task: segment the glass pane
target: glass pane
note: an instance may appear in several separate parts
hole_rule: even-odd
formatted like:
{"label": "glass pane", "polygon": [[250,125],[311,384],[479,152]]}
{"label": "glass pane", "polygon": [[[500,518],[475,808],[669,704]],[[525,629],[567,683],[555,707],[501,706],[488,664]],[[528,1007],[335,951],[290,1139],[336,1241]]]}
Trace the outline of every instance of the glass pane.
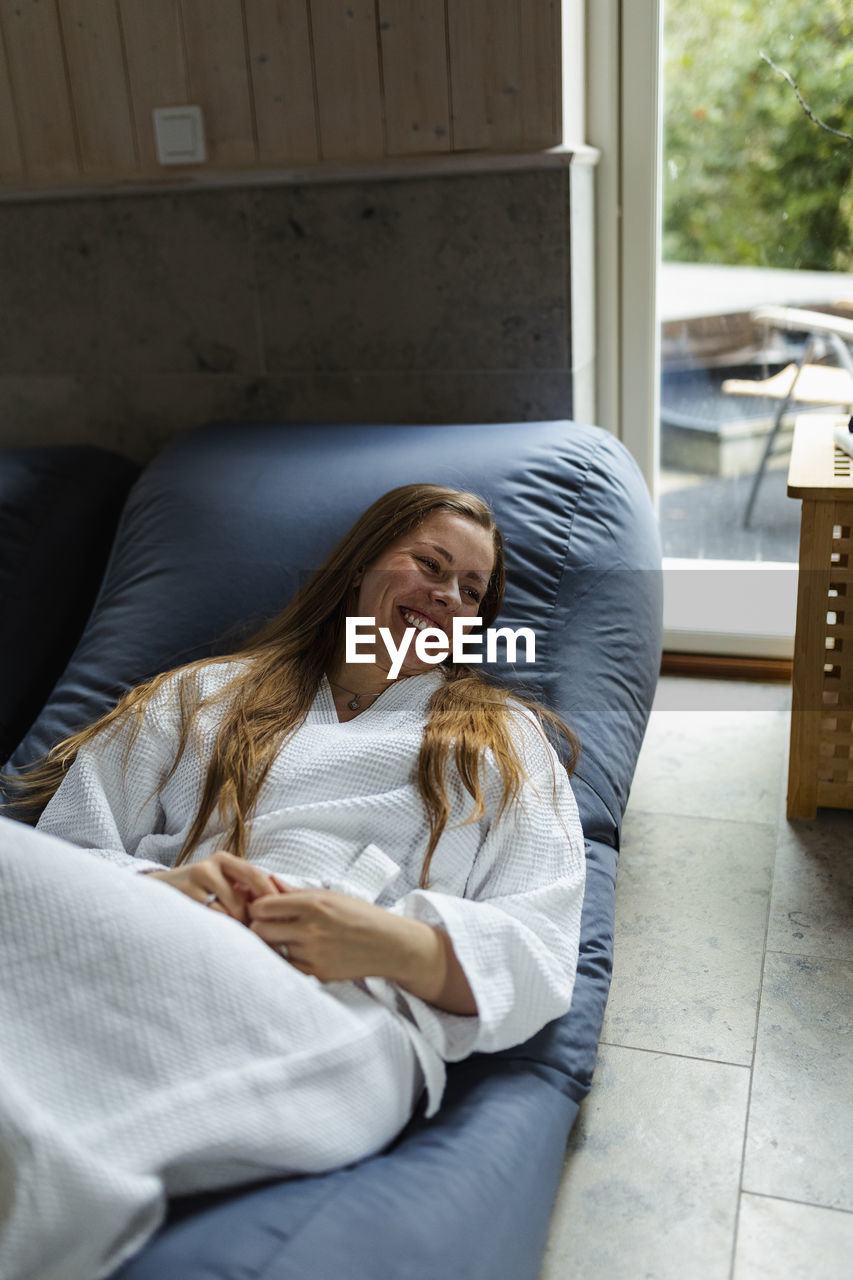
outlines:
{"label": "glass pane", "polygon": [[[660,279],[661,361],[660,515],[665,556],[714,560],[791,562],[797,559],[801,503],[785,496],[794,417],[826,412],[844,421],[853,406],[853,343],[842,330],[853,318],[853,137],[853,106],[853,7],[848,0],[664,0],[663,250]],[[814,333],[808,320],[785,314],[785,308],[818,313],[822,320]],[[759,314],[769,304],[782,311]],[[796,376],[790,401],[784,396]]]}

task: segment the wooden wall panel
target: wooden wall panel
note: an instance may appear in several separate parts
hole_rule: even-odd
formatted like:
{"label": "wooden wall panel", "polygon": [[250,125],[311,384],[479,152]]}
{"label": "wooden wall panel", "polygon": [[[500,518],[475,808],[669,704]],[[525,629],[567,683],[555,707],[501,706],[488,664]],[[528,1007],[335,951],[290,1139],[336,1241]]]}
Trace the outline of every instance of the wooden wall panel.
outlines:
{"label": "wooden wall panel", "polygon": [[255,164],[257,155],[249,80],[242,0],[181,0],[187,62],[190,102],[199,105],[203,111],[209,160],[213,167],[239,167]]}
{"label": "wooden wall panel", "polygon": [[451,146],[449,96],[446,47],[446,29],[444,5],[431,0],[379,0],[378,8],[386,134],[386,152],[390,155],[448,152]]}
{"label": "wooden wall panel", "polygon": [[53,4],[41,4],[36,0],[0,0],[0,17],[2,21],[10,79],[17,109],[18,125],[25,170],[28,178],[75,179],[79,174],[78,157],[58,15]]}
{"label": "wooden wall panel", "polygon": [[261,166],[313,163],[318,157],[317,132],[307,0],[244,0],[249,50],[249,63],[257,129],[258,159]]}
{"label": "wooden wall panel", "polygon": [[514,149],[521,145],[520,89],[521,85],[520,28],[519,0],[448,0],[449,52],[452,102],[454,151]]}
{"label": "wooden wall panel", "polygon": [[58,10],[71,87],[81,167],[84,174],[105,176],[117,172],[132,172],[136,166],[136,154],[122,44],[116,6],[103,0],[58,0]]}
{"label": "wooden wall panel", "polygon": [[520,60],[520,146],[526,150],[559,145],[562,136],[561,29],[559,0],[519,0]]}
{"label": "wooden wall panel", "polygon": [[155,107],[180,106],[189,103],[179,0],[145,0],[144,6],[137,0],[119,0],[119,10],[140,172],[148,174],[162,174],[163,170],[156,160],[152,112]]}
{"label": "wooden wall panel", "polygon": [[375,7],[374,0],[310,0],[309,9],[311,20],[319,119],[321,158],[325,160],[346,160],[378,158],[384,154],[384,144]]}
{"label": "wooden wall panel", "polygon": [[14,99],[5,52],[5,43],[0,26],[0,181],[9,183],[23,179],[23,160],[19,142]]}
{"label": "wooden wall panel", "polygon": [[[191,178],[198,183],[222,174],[455,152],[533,150],[557,145],[562,137],[561,0],[0,0],[0,183],[10,190]],[[151,110],[188,103],[202,107],[209,158],[203,165],[164,167],[157,163]]]}

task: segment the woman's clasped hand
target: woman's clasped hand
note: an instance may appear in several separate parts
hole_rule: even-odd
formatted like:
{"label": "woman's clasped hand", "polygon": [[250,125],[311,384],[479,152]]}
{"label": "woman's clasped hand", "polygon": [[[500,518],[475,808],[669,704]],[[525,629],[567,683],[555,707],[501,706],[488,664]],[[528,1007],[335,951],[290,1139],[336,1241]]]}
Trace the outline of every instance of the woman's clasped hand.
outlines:
{"label": "woman's clasped hand", "polygon": [[444,976],[443,947],[435,929],[425,923],[399,916],[377,905],[343,893],[325,889],[293,889],[282,885],[278,894],[260,897],[249,903],[250,929],[275,949],[285,943],[288,961],[296,968],[327,983],[374,976],[389,978],[429,1000],[441,990]]}
{"label": "woman's clasped hand", "polygon": [[428,1001],[442,992],[447,976],[446,945],[435,929],[422,922],[402,917],[362,899],[324,888],[296,889],[223,849],[198,862],[147,874],[167,883],[208,908],[238,920],[297,969],[324,982],[341,981],[377,976],[393,980]]}
{"label": "woman's clasped hand", "polygon": [[[153,878],[164,881],[194,900],[209,905],[209,909],[228,915],[246,925],[250,924],[249,905],[257,898],[279,892],[271,876],[252,864],[224,850],[220,850],[197,862],[147,873]],[[211,894],[215,894],[215,900],[210,899]]]}

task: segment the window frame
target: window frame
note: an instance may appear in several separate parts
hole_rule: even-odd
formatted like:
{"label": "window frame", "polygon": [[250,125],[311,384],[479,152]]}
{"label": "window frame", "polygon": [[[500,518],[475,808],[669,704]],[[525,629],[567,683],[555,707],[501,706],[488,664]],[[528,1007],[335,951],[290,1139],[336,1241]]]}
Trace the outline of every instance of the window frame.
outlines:
{"label": "window frame", "polygon": [[[589,143],[601,151],[596,171],[596,422],[619,438],[637,462],[658,510],[660,370],[660,329],[656,303],[661,234],[663,0],[586,0],[586,120]],[[689,561],[664,558],[664,650],[679,652],[786,658],[793,655],[796,576],[791,566],[743,562]],[[752,601],[757,590],[764,593],[763,624],[750,631],[744,630],[744,602]],[[695,609],[695,600],[710,595],[709,608]],[[730,588],[723,595],[713,589],[727,580]],[[738,575],[739,590],[731,593],[732,573]]]}

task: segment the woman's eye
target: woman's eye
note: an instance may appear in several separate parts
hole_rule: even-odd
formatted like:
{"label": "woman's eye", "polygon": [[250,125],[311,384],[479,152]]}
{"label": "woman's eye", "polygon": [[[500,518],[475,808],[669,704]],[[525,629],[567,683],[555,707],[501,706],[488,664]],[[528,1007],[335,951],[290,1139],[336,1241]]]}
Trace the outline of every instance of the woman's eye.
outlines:
{"label": "woman's eye", "polygon": [[[442,570],[438,562],[429,557],[416,557],[420,563],[424,564],[432,573],[438,573]],[[474,588],[466,588],[471,599],[479,604],[482,598],[481,593]]]}

